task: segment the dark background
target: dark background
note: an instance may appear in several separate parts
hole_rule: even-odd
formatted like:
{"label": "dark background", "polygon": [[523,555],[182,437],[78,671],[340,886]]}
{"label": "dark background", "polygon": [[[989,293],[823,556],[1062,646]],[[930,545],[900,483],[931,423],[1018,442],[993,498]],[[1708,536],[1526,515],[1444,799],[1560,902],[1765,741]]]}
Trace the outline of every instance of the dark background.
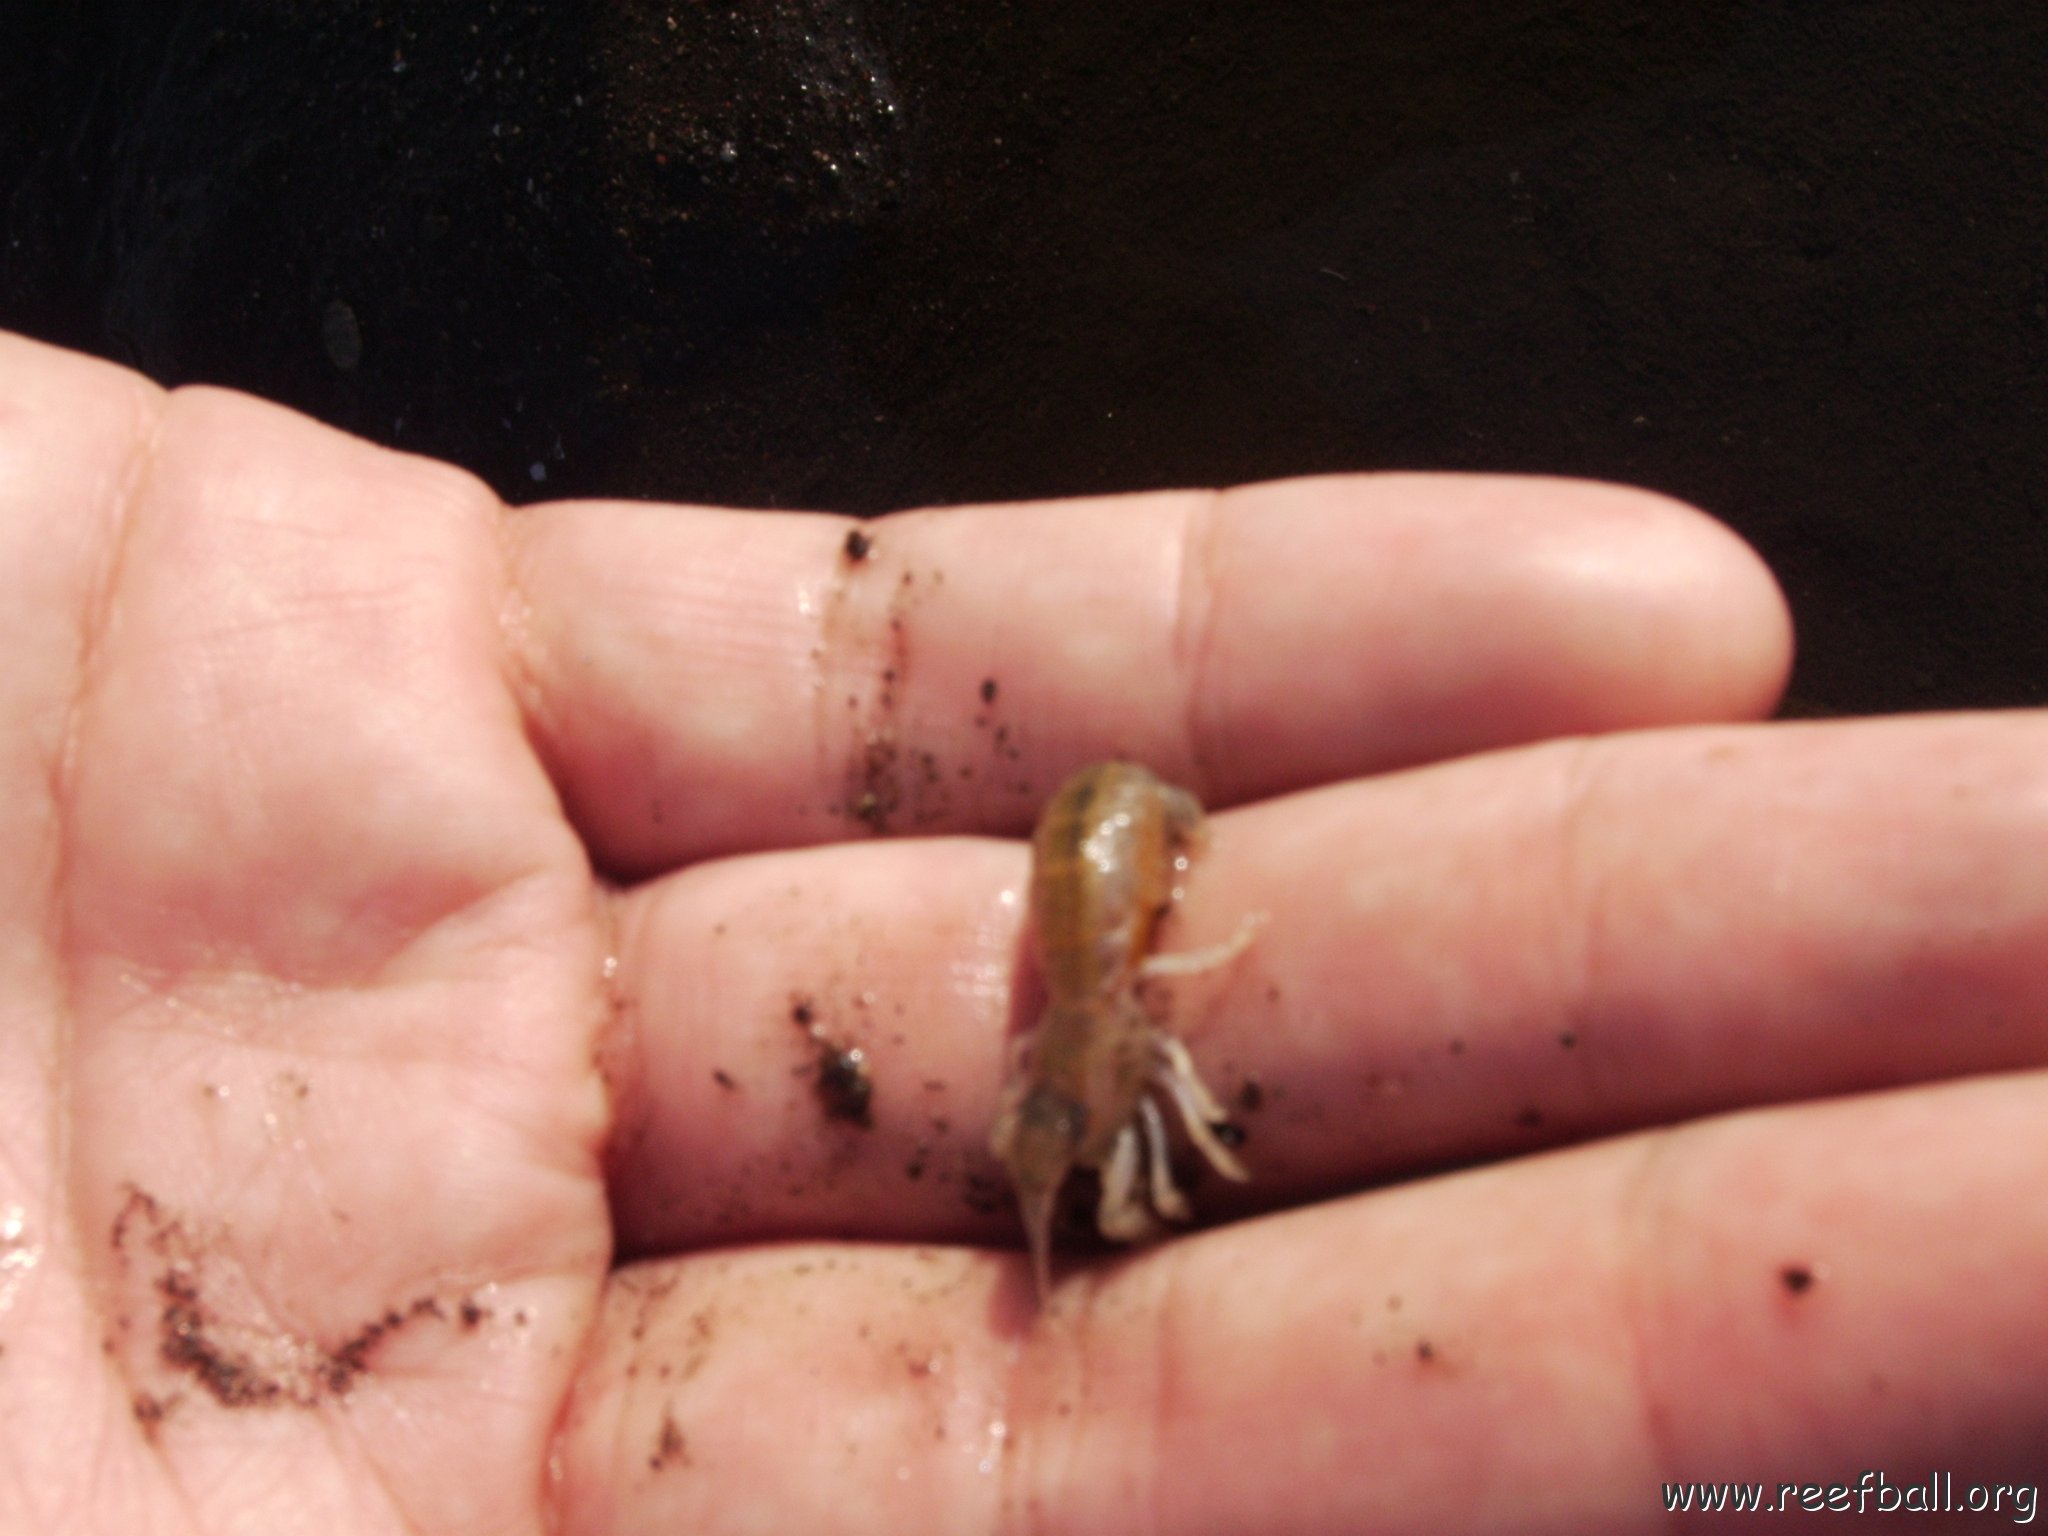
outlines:
{"label": "dark background", "polygon": [[1800,704],[1833,711],[2048,702],[2048,7],[2039,0],[1944,4],[1787,0],[1236,3],[645,3],[560,0],[0,0],[0,324],[135,363],[164,381],[211,380],[264,393],[379,440],[458,460],[517,500],[595,493],[854,511],[1387,467],[1539,471],[1629,480],[1683,496],[1733,523],[1780,572],[1801,623]]}

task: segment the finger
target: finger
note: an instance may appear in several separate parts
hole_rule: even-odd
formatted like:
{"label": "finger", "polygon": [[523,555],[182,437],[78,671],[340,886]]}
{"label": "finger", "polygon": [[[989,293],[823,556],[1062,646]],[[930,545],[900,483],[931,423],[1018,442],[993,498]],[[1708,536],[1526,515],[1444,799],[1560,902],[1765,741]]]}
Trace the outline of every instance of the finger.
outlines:
{"label": "finger", "polygon": [[1640,491],[1548,480],[1390,476],[1289,482],[1234,490],[907,514],[874,522],[591,503],[536,509],[515,523],[521,650],[533,727],[573,817],[607,867],[638,874],[718,853],[893,831],[1021,831],[1058,777],[1086,760],[1126,754],[1224,804],[1339,777],[1553,734],[1767,713],[1782,683],[1790,641],[1781,598],[1752,553],[1700,514]]}
{"label": "finger", "polygon": [[[1162,944],[1189,950],[1230,936],[1249,912],[1268,915],[1248,953],[1219,971],[1161,989],[1168,1019],[1244,1132],[1250,1185],[1201,1187],[1196,1203],[1210,1216],[1270,1207],[1386,1177],[1756,1104],[2048,1061],[2048,799],[2040,791],[2048,718],[2028,714],[1643,734],[1517,751],[1319,791],[1221,815]],[[822,1232],[932,1238],[1003,1236],[1011,1220],[986,1142],[1015,1032],[1037,1011],[1020,937],[1026,857],[1019,845],[961,841],[841,847],[705,864],[624,899],[620,980],[638,1023],[614,1156],[615,1212],[630,1250]],[[816,1091],[822,1044],[861,1049],[872,1090],[866,1125],[832,1118]]]}
{"label": "finger", "polygon": [[1248,1156],[1278,1188],[1341,1189],[1359,1178],[1513,1153],[1741,1106],[1794,1100],[2048,1062],[2048,797],[2042,793],[2048,714],[1937,717],[1649,733],[1540,747],[1251,809],[1231,819],[1206,872],[1210,890],[1245,894],[1284,889],[1301,921],[1277,921],[1204,1037],[1227,1086],[1256,1081],[1263,1108],[1247,1118]]}
{"label": "finger", "polygon": [[865,1531],[1647,1531],[1667,1528],[1666,1484],[1724,1480],[1855,1486],[1865,1469],[1882,1469],[1894,1489],[1942,1468],[1956,1487],[2041,1482],[2040,1425],[2048,1407],[2048,1317],[2038,1303],[2048,1244],[2040,1185],[2044,1080],[2012,1077],[1731,1117],[1318,1206],[1173,1243],[1065,1278],[1051,1312],[1035,1319],[1022,1260],[956,1250],[800,1245],[718,1253],[639,1267],[614,1285],[559,1445],[566,1532],[799,1528]]}
{"label": "finger", "polygon": [[619,1243],[627,1253],[803,1233],[983,1236],[1010,1231],[1007,1186],[986,1149],[1017,993],[1025,855],[1016,843],[956,839],[851,845],[710,862],[621,898],[616,928],[620,995],[630,1001],[606,1076],[615,1088],[609,1180]]}

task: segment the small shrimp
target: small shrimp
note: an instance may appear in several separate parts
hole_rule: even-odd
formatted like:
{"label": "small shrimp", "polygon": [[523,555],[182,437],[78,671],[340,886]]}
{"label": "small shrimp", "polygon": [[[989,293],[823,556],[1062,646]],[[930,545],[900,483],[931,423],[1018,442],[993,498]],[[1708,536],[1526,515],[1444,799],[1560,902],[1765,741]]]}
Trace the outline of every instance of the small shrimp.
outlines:
{"label": "small shrimp", "polygon": [[1192,1214],[1171,1170],[1162,1101],[1174,1107],[1193,1145],[1224,1176],[1242,1182],[1250,1175],[1216,1132],[1229,1124],[1179,1039],[1150,1023],[1137,994],[1139,982],[1150,977],[1190,975],[1226,964],[1246,949],[1264,915],[1248,916],[1232,939],[1200,951],[1152,955],[1158,923],[1181,893],[1178,882],[1206,838],[1201,808],[1194,796],[1133,763],[1107,762],[1084,769],[1060,788],[1041,815],[1033,840],[1032,913],[1048,1006],[1007,1086],[990,1143],[1016,1185],[1041,1306],[1049,1296],[1051,1224],[1058,1192],[1073,1168],[1095,1168],[1102,1175],[1097,1228],[1112,1240],[1134,1243],[1160,1234],[1159,1218],[1184,1223]]}

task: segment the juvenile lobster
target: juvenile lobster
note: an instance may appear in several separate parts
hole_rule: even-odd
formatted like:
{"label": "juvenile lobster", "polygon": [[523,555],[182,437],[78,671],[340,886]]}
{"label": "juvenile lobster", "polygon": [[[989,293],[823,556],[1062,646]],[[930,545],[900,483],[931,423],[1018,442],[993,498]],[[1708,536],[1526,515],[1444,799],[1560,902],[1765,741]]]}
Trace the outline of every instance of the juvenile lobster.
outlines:
{"label": "juvenile lobster", "polygon": [[1127,1243],[1159,1235],[1161,1219],[1185,1223],[1192,1212],[1174,1181],[1162,1103],[1175,1108],[1191,1142],[1221,1175],[1243,1182],[1249,1173],[1218,1134],[1229,1122],[1178,1038],[1151,1023],[1137,991],[1143,979],[1199,973],[1229,963],[1251,943],[1261,916],[1248,916],[1231,939],[1202,950],[1164,955],[1151,953],[1160,921],[1181,893],[1180,882],[1206,838],[1202,809],[1194,796],[1133,763],[1110,761],[1086,768],[1064,783],[1042,813],[1033,838],[1032,917],[1048,1005],[1008,1083],[990,1142],[1015,1183],[1041,1306],[1049,1296],[1051,1227],[1059,1191],[1074,1168],[1098,1169],[1102,1183],[1096,1223],[1103,1236]]}

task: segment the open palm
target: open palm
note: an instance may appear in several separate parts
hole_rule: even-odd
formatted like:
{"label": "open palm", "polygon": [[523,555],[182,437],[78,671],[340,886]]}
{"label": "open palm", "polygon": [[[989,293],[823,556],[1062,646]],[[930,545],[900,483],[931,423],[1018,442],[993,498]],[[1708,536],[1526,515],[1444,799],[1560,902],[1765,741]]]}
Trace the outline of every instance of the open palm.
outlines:
{"label": "open palm", "polygon": [[[1634,1529],[1660,1523],[1659,1481],[1952,1467],[1963,1478],[2040,1469],[2048,1225],[2042,1214],[2041,723],[2024,718],[1596,733],[1755,717],[1771,708],[1788,651],[1781,603],[1754,558],[1705,519],[1638,493],[1561,483],[1394,478],[896,517],[880,523],[606,504],[505,511],[474,481],[222,392],[164,394],[112,367],[0,338],[0,1444],[0,1527],[74,1531]],[[1226,808],[1167,941],[1192,947],[1269,915],[1242,963],[1173,990],[1174,1020],[1243,1120],[1253,1184],[1196,1193],[1217,1229],[1128,1258],[1069,1257],[1053,1309],[1039,1316],[986,1139],[1011,1031],[1030,1021],[1019,833],[1065,770],[1110,754],[1146,760]]]}
{"label": "open palm", "polygon": [[14,1234],[5,1325],[8,1529],[61,1531],[532,1529],[553,1421],[590,1324],[611,1247],[599,1158],[607,1107],[592,1055],[604,1014],[602,903],[523,734],[501,641],[505,577],[491,504],[465,476],[371,452],[250,401],[203,392],[166,399],[130,376],[9,341],[0,357],[0,529],[8,591],[5,625],[5,1184]]}

